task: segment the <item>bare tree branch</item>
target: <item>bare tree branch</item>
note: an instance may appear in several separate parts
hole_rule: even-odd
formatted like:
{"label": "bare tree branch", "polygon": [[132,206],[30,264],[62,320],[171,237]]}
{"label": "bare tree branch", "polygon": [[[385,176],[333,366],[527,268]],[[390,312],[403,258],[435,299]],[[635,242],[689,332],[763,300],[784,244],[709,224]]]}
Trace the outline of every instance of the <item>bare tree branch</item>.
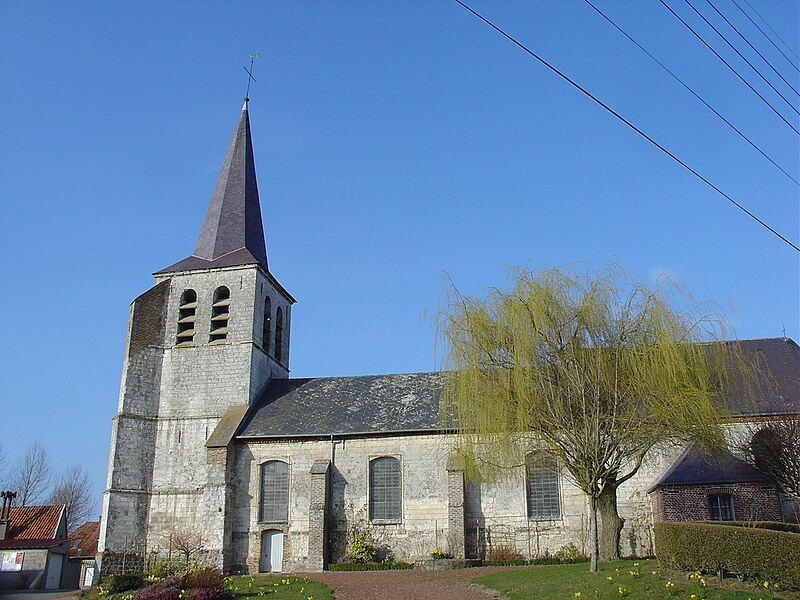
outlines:
{"label": "bare tree branch", "polygon": [[96,504],[92,494],[91,484],[89,474],[83,467],[77,465],[68,469],[61,475],[56,480],[48,502],[50,504],[58,504],[65,505],[67,531],[71,533],[74,529],[86,522],[96,511]]}
{"label": "bare tree branch", "polygon": [[30,505],[39,500],[48,487],[51,476],[51,463],[46,449],[40,443],[34,443],[27,448],[24,454],[12,468],[7,481],[9,489],[17,492],[20,506]]}

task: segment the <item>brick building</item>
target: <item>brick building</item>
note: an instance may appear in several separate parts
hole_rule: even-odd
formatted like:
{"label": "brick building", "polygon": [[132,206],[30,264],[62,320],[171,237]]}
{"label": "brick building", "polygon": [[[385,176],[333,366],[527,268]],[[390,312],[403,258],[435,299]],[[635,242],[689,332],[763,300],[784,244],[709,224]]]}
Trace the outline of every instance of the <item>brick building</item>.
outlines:
{"label": "brick building", "polygon": [[[429,373],[298,379],[289,377],[292,295],[282,287],[268,266],[251,138],[248,106],[246,102],[228,148],[193,255],[155,273],[156,285],[132,302],[118,409],[114,419],[99,548],[105,573],[174,553],[170,540],[193,538],[199,556],[230,571],[317,570],[343,557],[349,531],[368,530],[383,553],[407,560],[424,557],[436,546],[465,556],[480,556],[493,547],[510,545],[526,557],[554,551],[569,542],[585,548],[588,535],[588,507],[582,492],[567,480],[552,457],[532,452],[508,479],[490,486],[466,482],[457,460],[451,455],[454,438],[440,422],[441,374]],[[661,448],[618,492],[620,514],[626,519],[621,541],[625,554],[652,554],[652,507],[647,491],[664,476],[683,448]],[[745,341],[748,350],[761,354],[778,383],[752,406],[738,406],[740,418],[800,413],[800,351],[791,339]],[[670,485],[654,499],[660,514],[669,515]]]}

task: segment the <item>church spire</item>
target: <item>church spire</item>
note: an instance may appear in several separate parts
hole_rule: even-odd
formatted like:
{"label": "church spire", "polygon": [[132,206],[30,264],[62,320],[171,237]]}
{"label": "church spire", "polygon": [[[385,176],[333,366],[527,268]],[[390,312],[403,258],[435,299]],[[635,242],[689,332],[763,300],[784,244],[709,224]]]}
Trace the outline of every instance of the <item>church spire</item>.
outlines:
{"label": "church spire", "polygon": [[248,110],[248,99],[245,99],[239,120],[228,147],[192,256],[162,271],[167,272],[248,264],[259,264],[267,270],[267,258],[255,169]]}
{"label": "church spire", "polygon": [[251,138],[248,105],[245,101],[238,124],[228,147],[211,200],[209,204],[193,255],[203,259],[212,261],[237,250],[246,249],[266,268],[267,260]]}

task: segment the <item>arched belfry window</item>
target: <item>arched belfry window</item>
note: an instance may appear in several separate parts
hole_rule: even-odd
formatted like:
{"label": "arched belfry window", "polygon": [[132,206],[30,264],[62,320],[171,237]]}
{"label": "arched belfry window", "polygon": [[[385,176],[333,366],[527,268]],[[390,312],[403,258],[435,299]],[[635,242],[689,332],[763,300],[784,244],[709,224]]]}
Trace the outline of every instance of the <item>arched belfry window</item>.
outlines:
{"label": "arched belfry window", "polygon": [[177,326],[176,346],[189,345],[193,344],[194,340],[195,330],[197,303],[197,295],[195,291],[191,289],[187,289],[182,294],[180,299]]}
{"label": "arched belfry window", "polygon": [[259,522],[288,522],[288,504],[289,494],[288,463],[273,459],[260,465],[260,487]]}
{"label": "arched belfry window", "polygon": [[279,305],[276,310],[275,340],[274,356],[278,362],[282,362],[283,340],[283,313],[282,309]]}
{"label": "arched belfry window", "polygon": [[557,519],[561,517],[561,512],[559,486],[559,468],[557,460],[553,456],[540,452],[529,454],[526,459],[526,486],[527,508],[529,518],[544,519]]}
{"label": "arched belfry window", "polygon": [[264,303],[263,327],[262,332],[262,349],[269,354],[271,333],[272,305],[271,298],[267,296]]}
{"label": "arched belfry window", "polygon": [[399,458],[389,457],[380,457],[370,461],[369,466],[369,517],[371,521],[384,522],[396,522],[401,520],[401,466]]}
{"label": "arched belfry window", "polygon": [[218,342],[222,342],[227,339],[229,318],[230,314],[230,292],[227,287],[221,286],[215,290],[213,298],[210,332],[209,340],[211,343]]}

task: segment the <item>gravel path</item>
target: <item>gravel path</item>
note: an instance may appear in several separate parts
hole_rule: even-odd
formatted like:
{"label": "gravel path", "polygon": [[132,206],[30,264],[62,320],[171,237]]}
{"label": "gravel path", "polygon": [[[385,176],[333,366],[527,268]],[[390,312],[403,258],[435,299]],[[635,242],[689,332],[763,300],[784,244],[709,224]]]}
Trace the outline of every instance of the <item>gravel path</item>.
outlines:
{"label": "gravel path", "polygon": [[469,583],[473,578],[509,570],[518,570],[520,567],[480,567],[439,571],[404,570],[388,571],[333,572],[305,574],[301,575],[323,583],[333,589],[335,600],[480,600],[497,599],[501,597],[498,592]]}

